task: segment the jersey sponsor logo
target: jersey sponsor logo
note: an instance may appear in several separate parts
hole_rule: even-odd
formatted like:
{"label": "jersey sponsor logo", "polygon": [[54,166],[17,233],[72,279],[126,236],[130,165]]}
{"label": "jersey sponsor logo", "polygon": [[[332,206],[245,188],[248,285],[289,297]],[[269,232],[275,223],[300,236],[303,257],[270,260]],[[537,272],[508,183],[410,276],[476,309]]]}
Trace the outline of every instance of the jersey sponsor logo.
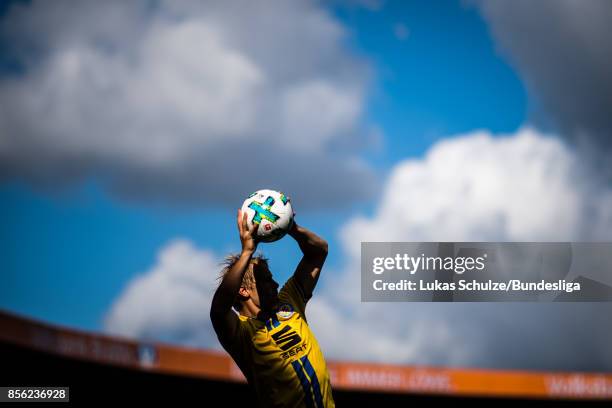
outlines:
{"label": "jersey sponsor logo", "polygon": [[282,351],[286,351],[292,347],[300,343],[302,339],[295,331],[291,330],[290,326],[284,325],[282,329],[275,333],[271,335],[272,338]]}
{"label": "jersey sponsor logo", "polygon": [[284,360],[290,357],[296,356],[299,353],[306,352],[306,343],[304,342],[296,347],[285,352],[281,354],[281,358]]}
{"label": "jersey sponsor logo", "polygon": [[294,313],[294,309],[293,309],[292,305],[291,305],[287,303],[284,303],[279,306],[279,309],[277,313],[278,317],[283,320],[289,319]]}

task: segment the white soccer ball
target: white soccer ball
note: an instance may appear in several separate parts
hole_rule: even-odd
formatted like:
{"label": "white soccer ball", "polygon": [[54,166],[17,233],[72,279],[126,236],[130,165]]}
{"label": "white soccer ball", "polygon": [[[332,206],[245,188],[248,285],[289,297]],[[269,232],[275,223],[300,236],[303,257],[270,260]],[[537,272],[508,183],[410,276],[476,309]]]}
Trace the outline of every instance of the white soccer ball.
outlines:
{"label": "white soccer ball", "polygon": [[289,198],[281,192],[267,189],[262,189],[251,194],[244,202],[241,209],[243,213],[247,213],[247,219],[248,227],[251,228],[255,222],[260,224],[257,233],[258,239],[263,242],[271,242],[279,240],[289,231],[293,224],[293,209]]}

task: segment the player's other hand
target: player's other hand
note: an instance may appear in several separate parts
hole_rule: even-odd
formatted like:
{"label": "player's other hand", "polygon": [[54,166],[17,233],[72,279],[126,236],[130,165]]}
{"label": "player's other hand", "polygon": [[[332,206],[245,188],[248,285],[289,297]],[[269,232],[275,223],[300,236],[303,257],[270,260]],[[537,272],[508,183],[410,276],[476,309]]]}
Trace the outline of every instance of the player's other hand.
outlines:
{"label": "player's other hand", "polygon": [[257,231],[259,227],[259,223],[254,223],[250,229],[248,226],[247,217],[247,213],[243,213],[239,208],[237,221],[240,237],[243,252],[254,252],[257,247]]}

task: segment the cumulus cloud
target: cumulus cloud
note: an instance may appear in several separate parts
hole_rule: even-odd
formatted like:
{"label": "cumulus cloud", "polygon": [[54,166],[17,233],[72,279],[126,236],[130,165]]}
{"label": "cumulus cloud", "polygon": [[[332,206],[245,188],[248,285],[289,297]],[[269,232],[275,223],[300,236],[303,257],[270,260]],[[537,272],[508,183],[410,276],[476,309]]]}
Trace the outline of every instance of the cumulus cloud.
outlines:
{"label": "cumulus cloud", "polygon": [[106,184],[111,191],[131,199],[197,204],[234,202],[257,185],[284,188],[298,185],[292,195],[306,206],[318,203],[311,198],[324,194],[331,205],[369,196],[375,187],[371,169],[358,159],[358,152],[370,143],[362,116],[370,73],[368,66],[345,48],[346,30],[316,3],[273,1],[257,4],[250,2],[142,1],[128,2],[71,1],[15,3],[0,22],[0,39],[11,70],[5,70],[0,77],[0,178],[18,178],[55,187],[92,176]]}
{"label": "cumulus cloud", "polygon": [[343,231],[345,242],[365,231],[372,239],[437,241],[446,240],[500,240],[505,241],[538,240],[562,241],[569,240],[602,239],[609,237],[612,220],[610,208],[612,190],[600,184],[595,180],[589,181],[576,155],[557,139],[543,135],[535,129],[523,128],[514,135],[495,137],[487,131],[480,131],[444,140],[431,147],[423,159],[406,160],[396,165],[391,172],[381,197],[375,219],[354,219]]}
{"label": "cumulus cloud", "polygon": [[175,239],[160,250],[156,263],[151,269],[133,279],[115,301],[105,318],[104,326],[107,333],[145,340],[159,340],[195,346],[219,347],[209,317],[209,312],[219,270],[219,261],[211,251],[196,248],[191,241],[183,239]]}
{"label": "cumulus cloud", "polygon": [[[587,184],[576,185],[580,169],[572,152],[557,139],[547,137],[531,129],[524,129],[513,135],[495,137],[485,132],[457,136],[434,145],[422,159],[406,160],[395,167],[386,183],[375,214],[368,217],[355,217],[342,228],[341,236],[346,262],[339,270],[324,270],[319,286],[307,309],[310,323],[328,358],[395,363],[500,368],[580,370],[610,370],[612,366],[612,329],[608,321],[612,310],[610,304],[530,304],[360,303],[359,242],[373,240],[511,240],[609,239],[612,228],[612,189],[599,188],[596,195]],[[116,301],[105,322],[108,331],[138,338],[158,338],[207,347],[219,347],[207,317],[217,268],[212,254],[182,240],[164,247],[155,267],[129,284]]]}
{"label": "cumulus cloud", "polygon": [[536,105],[550,115],[562,134],[590,153],[604,153],[603,164],[612,151],[612,116],[609,112],[612,105],[612,26],[608,23],[612,17],[612,3],[606,0],[577,1],[569,0],[547,0],[537,1],[520,0],[516,1],[476,1],[483,15],[488,23],[501,51],[517,68],[524,79]]}
{"label": "cumulus cloud", "polygon": [[[394,167],[386,183],[375,213],[371,216],[355,217],[342,228],[341,237],[347,265],[335,274],[328,271],[322,278],[323,290],[312,300],[310,320],[324,349],[329,350],[338,358],[405,363],[503,368],[570,370],[611,370],[612,360],[609,344],[612,340],[612,329],[608,323],[612,307],[608,304],[530,304],[360,303],[360,241],[536,241],[595,240],[610,239],[612,232],[612,189],[586,181],[576,155],[557,139],[527,128],[505,137],[495,137],[483,131],[444,140],[431,147],[424,158],[403,161]],[[361,341],[349,345],[337,339],[338,329]]]}

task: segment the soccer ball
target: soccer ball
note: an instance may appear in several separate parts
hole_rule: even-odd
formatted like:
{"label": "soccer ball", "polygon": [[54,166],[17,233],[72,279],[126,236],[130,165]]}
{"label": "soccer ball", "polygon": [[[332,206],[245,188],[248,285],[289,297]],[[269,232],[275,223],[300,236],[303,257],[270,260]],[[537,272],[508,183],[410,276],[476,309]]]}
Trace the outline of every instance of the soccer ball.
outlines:
{"label": "soccer ball", "polygon": [[263,242],[273,242],[279,240],[289,231],[293,224],[293,209],[289,198],[281,192],[267,189],[263,189],[250,194],[244,202],[242,206],[242,212],[247,214],[247,219],[248,227],[251,228],[254,223],[258,223],[259,227],[257,233],[258,239]]}

